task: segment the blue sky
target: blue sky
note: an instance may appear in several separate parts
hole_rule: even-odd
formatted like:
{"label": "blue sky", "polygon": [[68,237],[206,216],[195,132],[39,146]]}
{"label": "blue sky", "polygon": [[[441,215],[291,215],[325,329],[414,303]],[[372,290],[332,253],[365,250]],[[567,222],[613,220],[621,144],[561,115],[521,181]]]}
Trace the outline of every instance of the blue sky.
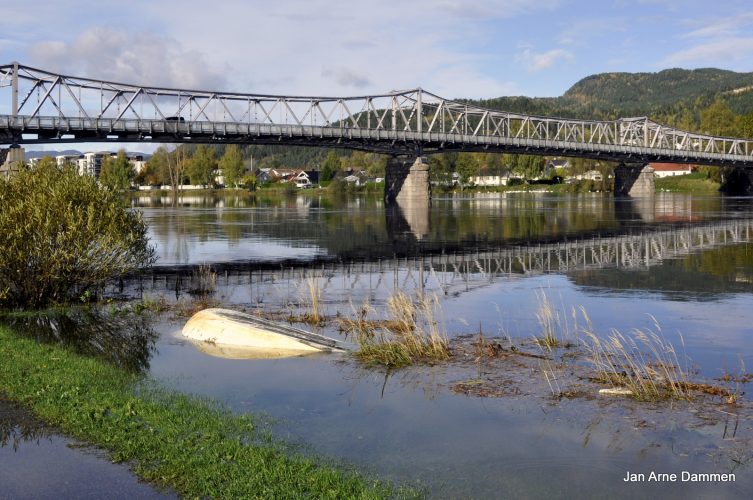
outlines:
{"label": "blue sky", "polygon": [[753,13],[749,1],[721,0],[715,2],[655,0],[568,1],[564,0],[364,0],[332,1],[316,0],[262,1],[134,0],[127,2],[92,1],[2,0],[0,22],[0,62],[14,61],[71,74],[133,83],[248,92],[312,95],[358,95],[419,86],[446,97],[494,97],[502,95],[556,96],[587,75],[611,71],[652,72],[671,67],[695,68],[712,66],[738,71],[753,71]]}

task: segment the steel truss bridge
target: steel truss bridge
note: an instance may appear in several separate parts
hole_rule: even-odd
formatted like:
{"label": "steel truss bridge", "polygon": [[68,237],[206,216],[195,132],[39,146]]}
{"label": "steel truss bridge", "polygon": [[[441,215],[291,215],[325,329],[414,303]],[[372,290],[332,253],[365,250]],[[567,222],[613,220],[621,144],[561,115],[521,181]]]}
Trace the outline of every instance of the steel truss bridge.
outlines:
{"label": "steel truss bridge", "polygon": [[726,166],[753,167],[753,140],[695,134],[661,125],[645,117],[602,121],[531,116],[488,109],[445,99],[419,88],[376,95],[349,97],[309,97],[201,91],[140,86],[69,76],[13,63],[0,66],[0,143],[15,145],[40,143],[117,142],[284,144],[348,148],[392,154],[420,155],[446,151],[504,152],[589,157],[632,163],[658,161]]}

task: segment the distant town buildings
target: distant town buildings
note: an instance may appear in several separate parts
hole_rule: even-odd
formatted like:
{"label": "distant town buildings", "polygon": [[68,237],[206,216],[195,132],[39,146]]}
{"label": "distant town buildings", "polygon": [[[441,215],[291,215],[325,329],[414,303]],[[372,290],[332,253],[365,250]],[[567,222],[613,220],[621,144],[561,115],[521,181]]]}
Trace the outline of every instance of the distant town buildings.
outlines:
{"label": "distant town buildings", "polygon": [[[69,164],[75,167],[80,175],[89,175],[98,178],[101,172],[103,162],[106,157],[114,159],[117,157],[118,153],[107,151],[99,152],[88,152],[78,155],[59,155],[55,156],[55,160],[58,166],[62,166]],[[137,175],[145,168],[146,162],[143,155],[138,154],[136,155],[127,155],[127,159]],[[27,163],[32,166],[36,165],[43,159],[38,157],[27,160]]]}

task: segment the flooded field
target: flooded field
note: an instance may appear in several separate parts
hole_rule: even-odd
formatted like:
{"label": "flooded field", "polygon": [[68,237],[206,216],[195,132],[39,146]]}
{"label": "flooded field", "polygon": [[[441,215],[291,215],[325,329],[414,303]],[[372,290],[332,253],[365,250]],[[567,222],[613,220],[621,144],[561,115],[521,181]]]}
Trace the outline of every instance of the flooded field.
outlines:
{"label": "flooded field", "polygon": [[[753,199],[661,194],[650,200],[618,200],[602,195],[566,196],[520,193],[434,199],[430,209],[420,212],[384,207],[380,199],[296,197],[289,198],[185,196],[177,208],[158,197],[134,197],[133,205],[142,208],[160,259],[152,273],[123,283],[116,291],[124,297],[188,304],[196,301],[198,287],[205,303],[288,319],[313,308],[312,288],[318,291],[317,309],[326,318],[316,331],[346,341],[339,318],[353,318],[363,309],[375,320],[386,318],[388,298],[400,290],[410,296],[437,297],[437,317],[457,354],[452,361],[392,370],[365,367],[348,354],[327,354],[281,359],[231,359],[206,352],[178,335],[187,317],[166,312],[125,340],[100,328],[73,347],[91,354],[114,351],[120,364],[145,370],[166,385],[219,400],[235,411],[269,414],[274,432],[308,451],[344,461],[383,478],[423,486],[431,497],[453,498],[515,496],[570,498],[575,496],[633,498],[654,494],[670,498],[747,498],[753,489],[753,435],[749,377],[753,362]],[[605,338],[614,330],[650,329],[675,346],[681,366],[695,378],[722,386],[739,398],[735,405],[717,398],[644,402],[598,395],[598,386],[589,381],[583,355],[570,365],[560,363],[532,341],[542,335],[541,300],[547,301],[564,340],[580,348],[576,325],[587,313],[593,332]],[[510,363],[477,355],[471,345],[480,334],[505,349],[520,348],[541,356]],[[653,473],[677,474],[676,481],[626,481],[630,474]],[[735,481],[691,481],[692,474],[734,474]],[[211,286],[202,285],[198,268],[208,266]],[[115,339],[116,350],[100,339]]]}

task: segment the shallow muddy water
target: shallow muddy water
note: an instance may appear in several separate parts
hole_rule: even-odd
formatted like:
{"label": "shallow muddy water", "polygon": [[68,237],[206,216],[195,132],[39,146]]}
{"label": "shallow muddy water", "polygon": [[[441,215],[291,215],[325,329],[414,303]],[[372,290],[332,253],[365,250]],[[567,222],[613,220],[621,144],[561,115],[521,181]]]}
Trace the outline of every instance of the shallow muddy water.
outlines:
{"label": "shallow muddy water", "polygon": [[[193,266],[209,262],[217,276],[213,299],[227,307],[295,315],[310,308],[310,283],[321,291],[321,311],[330,319],[321,331],[341,339],[334,317],[349,316],[368,302],[373,318],[385,317],[386,299],[397,291],[437,295],[449,337],[479,332],[514,343],[542,334],[537,315],[544,295],[560,319],[563,335],[574,335],[573,308],[586,310],[595,332],[605,335],[612,329],[651,328],[676,347],[681,362],[696,377],[711,381],[728,373],[746,373],[753,364],[753,204],[751,199],[662,194],[651,200],[616,200],[602,196],[557,196],[528,193],[435,199],[430,209],[420,212],[385,208],[380,201],[361,198],[337,200],[303,197],[286,199],[186,197],[178,208],[158,206],[158,199],[140,198],[133,203],[143,209],[160,257],[157,270],[130,288],[132,294],[189,301]],[[277,420],[274,430],[309,451],[353,463],[384,478],[417,483],[435,497],[479,497],[520,496],[553,498],[590,497],[640,498],[652,494],[673,498],[746,498],[753,489],[751,412],[749,406],[679,402],[643,403],[594,397],[554,399],[539,370],[517,372],[512,378],[520,389],[495,398],[453,393],[453,385],[492,368],[472,363],[412,367],[386,374],[383,370],[362,368],[346,354],[271,360],[233,360],[208,356],[177,336],[183,321],[165,318],[154,328],[161,334],[149,364],[152,375],[179,389],[214,397],[238,411],[264,412]],[[735,482],[682,482],[682,473],[734,473]],[[649,476],[650,472],[678,474],[676,482],[624,482],[629,472]],[[749,385],[732,387],[738,393],[750,391]]]}
{"label": "shallow muddy water", "polygon": [[130,472],[127,464],[114,464],[100,451],[84,447],[40,423],[19,406],[4,399],[0,393],[0,498],[6,499],[35,498],[149,498],[176,498],[173,493],[156,490],[149,485],[138,481]]}

